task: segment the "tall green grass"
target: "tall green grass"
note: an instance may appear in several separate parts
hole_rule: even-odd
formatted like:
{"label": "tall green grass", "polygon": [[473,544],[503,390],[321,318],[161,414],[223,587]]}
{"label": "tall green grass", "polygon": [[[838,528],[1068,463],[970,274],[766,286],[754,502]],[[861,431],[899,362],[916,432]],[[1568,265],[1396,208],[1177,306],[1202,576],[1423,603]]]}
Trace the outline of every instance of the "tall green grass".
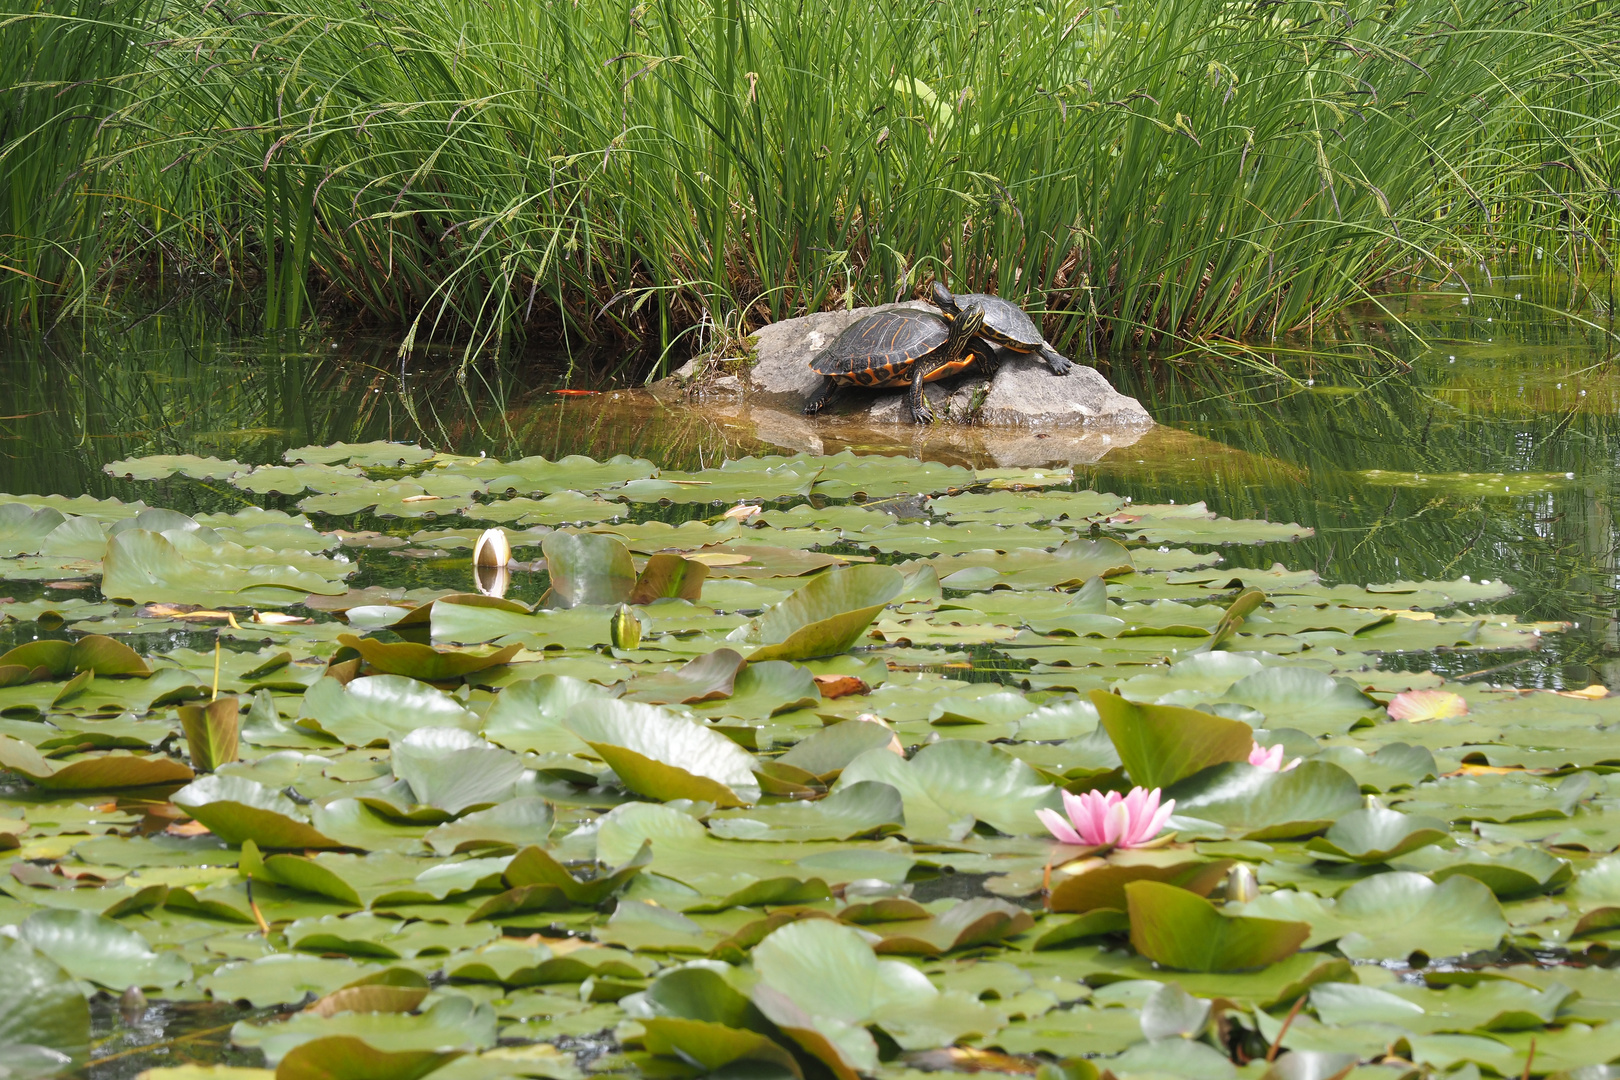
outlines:
{"label": "tall green grass", "polygon": [[524,327],[556,327],[571,339],[633,334],[679,352],[706,350],[763,321],[825,307],[896,299],[935,275],[960,288],[995,290],[1052,310],[1046,330],[1059,342],[1266,336],[1304,327],[1391,290],[1454,281],[1507,258],[1577,270],[1609,266],[1620,183],[1620,11],[1608,0],[1129,0],[1096,9],[1070,0],[582,0],[273,1],[176,7],[141,25],[138,76],[102,84],[122,96],[110,144],[54,158],[62,172],[93,177],[71,200],[119,200],[99,239],[94,274],[26,270],[70,289],[164,253],[262,287],[267,326],[296,325],[314,309],[350,310],[421,333],[459,332],[475,348]]}

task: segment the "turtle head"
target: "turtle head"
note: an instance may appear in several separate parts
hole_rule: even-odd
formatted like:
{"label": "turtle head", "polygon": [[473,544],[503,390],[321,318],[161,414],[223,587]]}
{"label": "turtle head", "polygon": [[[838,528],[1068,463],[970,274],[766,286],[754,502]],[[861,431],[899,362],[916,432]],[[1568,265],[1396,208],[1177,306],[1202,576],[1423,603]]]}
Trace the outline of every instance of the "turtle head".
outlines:
{"label": "turtle head", "polygon": [[955,298],[942,282],[936,280],[933,284],[931,290],[931,299],[933,303],[944,311],[953,313],[957,311],[957,303]]}
{"label": "turtle head", "polygon": [[984,314],[982,308],[974,306],[958,314],[950,320],[950,332],[948,342],[953,350],[965,349],[971,338],[980,333],[984,324]]}

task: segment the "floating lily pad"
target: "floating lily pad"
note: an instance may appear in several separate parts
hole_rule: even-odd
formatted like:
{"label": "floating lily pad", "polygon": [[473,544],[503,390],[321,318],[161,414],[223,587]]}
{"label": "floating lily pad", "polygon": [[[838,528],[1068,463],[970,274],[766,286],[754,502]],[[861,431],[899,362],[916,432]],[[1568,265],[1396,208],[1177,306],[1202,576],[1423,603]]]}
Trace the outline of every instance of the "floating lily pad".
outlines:
{"label": "floating lily pad", "polygon": [[1408,815],[1384,808],[1363,808],[1344,815],[1322,836],[1309,841],[1305,847],[1323,857],[1365,864],[1380,863],[1447,839],[1449,835],[1447,824],[1439,819]]}
{"label": "floating lily pad", "polygon": [[704,800],[723,806],[745,805],[758,799],[759,787],[753,776],[755,760],[729,739],[694,722],[654,706],[609,699],[588,698],[577,703],[563,725],[591,747],[607,762],[628,789],[654,798]]}
{"label": "floating lily pad", "polygon": [[1310,934],[1307,924],[1223,913],[1193,892],[1160,882],[1140,880],[1125,885],[1132,944],[1143,955],[1167,967],[1204,972],[1255,969],[1274,963],[1296,951]]}
{"label": "floating lily pad", "polygon": [[728,639],[759,646],[750,653],[750,660],[801,660],[844,653],[855,643],[881,610],[903,590],[904,578],[892,568],[873,565],[858,565],[825,572],[759,617],[754,622],[728,635]]}

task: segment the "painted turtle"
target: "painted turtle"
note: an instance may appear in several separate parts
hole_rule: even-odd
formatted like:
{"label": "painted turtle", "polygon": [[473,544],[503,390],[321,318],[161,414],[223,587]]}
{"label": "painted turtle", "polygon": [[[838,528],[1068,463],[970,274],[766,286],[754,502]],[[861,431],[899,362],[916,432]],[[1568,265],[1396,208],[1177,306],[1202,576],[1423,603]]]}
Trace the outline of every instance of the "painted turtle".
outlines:
{"label": "painted turtle", "polygon": [[936,281],[933,285],[931,299],[948,317],[962,310],[975,307],[983,312],[984,325],[980,337],[1018,353],[1037,354],[1055,375],[1065,375],[1073,364],[1049,345],[1033,320],[1018,306],[1002,298],[986,294],[953,294],[941,283]]}
{"label": "painted turtle", "polygon": [[989,351],[982,341],[973,340],[984,330],[983,312],[971,306],[958,315],[955,311],[943,316],[920,310],[891,310],[864,317],[847,328],[829,346],[811,360],[809,367],[824,379],[803,409],[810,416],[824,408],[843,385],[882,388],[910,386],[906,401],[915,422],[928,424],[934,417],[923,396],[923,384],[961,373],[984,358]]}

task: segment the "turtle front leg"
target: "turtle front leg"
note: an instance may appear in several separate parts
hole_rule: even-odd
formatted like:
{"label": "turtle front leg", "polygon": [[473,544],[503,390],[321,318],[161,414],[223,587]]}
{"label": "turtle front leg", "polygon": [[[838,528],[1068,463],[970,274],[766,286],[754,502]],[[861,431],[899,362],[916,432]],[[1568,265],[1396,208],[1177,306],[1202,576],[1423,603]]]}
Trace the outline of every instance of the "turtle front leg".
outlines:
{"label": "turtle front leg", "polygon": [[1071,361],[1059,353],[1048,344],[1043,343],[1039,351],[1041,358],[1047,365],[1053,374],[1060,376],[1067,374],[1073,366]]}
{"label": "turtle front leg", "polygon": [[806,415],[816,415],[835,397],[840,387],[838,381],[831,377],[825,375],[805,405],[802,412]]}
{"label": "turtle front leg", "polygon": [[914,423],[927,424],[934,422],[935,417],[927,403],[924,391],[926,376],[940,365],[936,363],[928,364],[919,363],[915,366],[910,387],[907,393],[907,404]]}

